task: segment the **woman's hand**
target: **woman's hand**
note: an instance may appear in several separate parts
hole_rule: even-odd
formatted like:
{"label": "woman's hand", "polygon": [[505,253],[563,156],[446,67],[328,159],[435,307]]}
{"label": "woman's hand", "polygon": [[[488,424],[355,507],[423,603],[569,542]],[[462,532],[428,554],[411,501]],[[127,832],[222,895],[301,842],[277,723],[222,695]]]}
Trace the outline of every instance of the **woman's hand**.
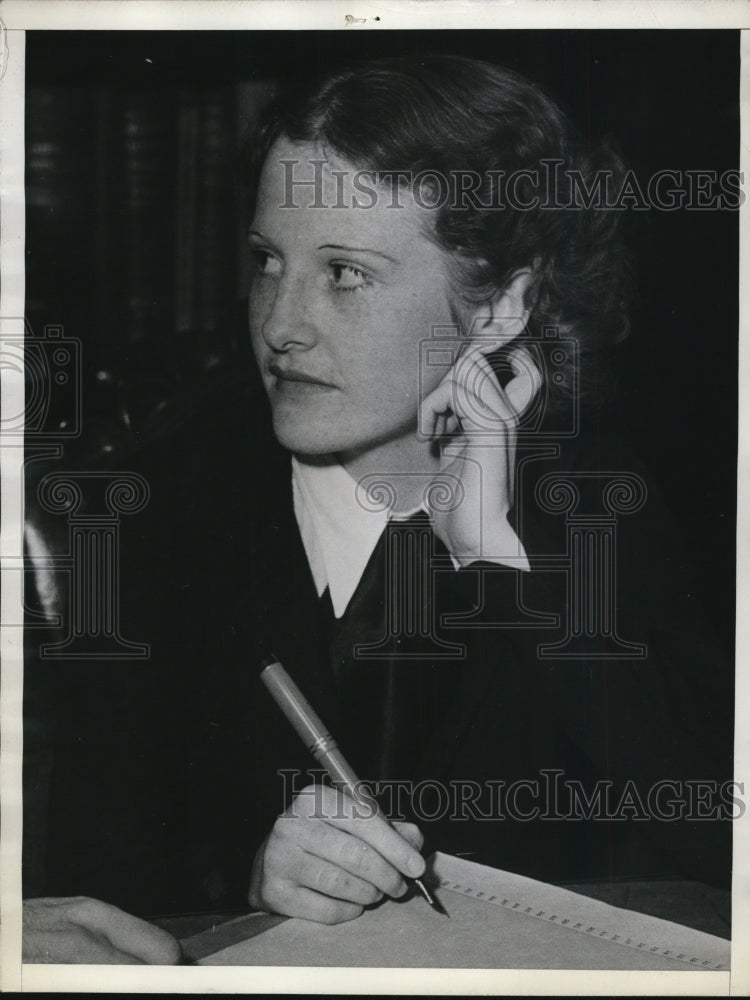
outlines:
{"label": "woman's hand", "polygon": [[135,964],[174,965],[180,962],[182,956],[179,942],[168,933],[107,903],[86,897],[42,898],[25,900],[23,904],[23,961],[27,963]]}
{"label": "woman's hand", "polygon": [[329,786],[308,786],[299,793],[287,811],[278,818],[269,836],[256,855],[248,900],[253,907],[328,924],[351,920],[360,915],[365,907],[377,902],[385,896],[400,897],[408,890],[403,876],[420,877],[426,865],[419,852],[423,838],[417,827],[406,823],[397,824],[398,832],[381,816],[369,814],[368,810],[343,793]]}
{"label": "woman's hand", "polygon": [[[459,358],[437,387],[421,403],[420,427],[432,429],[433,437],[441,443],[440,479],[447,489],[434,489],[430,504],[435,531],[460,565],[465,565],[478,559],[498,561],[528,569],[528,563],[522,547],[506,520],[514,495],[516,438],[519,418],[541,387],[541,376],[527,351],[521,347],[511,347],[508,356],[514,376],[504,389],[500,385],[486,356],[500,345],[490,338],[472,344]],[[449,502],[444,502],[445,491],[454,494]]]}

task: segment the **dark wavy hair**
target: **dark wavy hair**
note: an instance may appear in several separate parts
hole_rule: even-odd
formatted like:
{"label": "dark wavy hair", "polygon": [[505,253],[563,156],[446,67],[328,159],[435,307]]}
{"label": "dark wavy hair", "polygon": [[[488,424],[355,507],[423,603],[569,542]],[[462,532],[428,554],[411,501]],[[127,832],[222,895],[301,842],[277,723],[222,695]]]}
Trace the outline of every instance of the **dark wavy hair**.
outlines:
{"label": "dark wavy hair", "polygon": [[[627,304],[631,282],[629,260],[619,233],[622,213],[591,204],[582,194],[581,180],[590,191],[598,171],[606,171],[614,188],[625,171],[618,158],[603,147],[596,151],[580,142],[569,120],[541,88],[514,72],[486,62],[456,56],[380,59],[355,64],[316,81],[283,86],[262,112],[247,142],[247,163],[253,195],[266,157],[276,138],[315,143],[349,161],[355,168],[382,173],[399,169],[415,175],[429,171],[447,178],[469,170],[480,178],[473,203],[458,208],[451,197],[430,213],[432,238],[454,258],[457,287],[466,302],[481,303],[503,288],[520,268],[533,272],[525,301],[532,314],[522,339],[542,346],[553,331],[576,342],[576,351],[555,364],[554,385],[548,385],[548,406],[555,410],[571,393],[602,386],[602,356],[628,333]],[[518,192],[527,201],[536,176],[543,180],[539,207],[520,210],[508,207],[507,179],[516,175],[527,183]],[[573,171],[580,179],[578,187],[570,182]]]}

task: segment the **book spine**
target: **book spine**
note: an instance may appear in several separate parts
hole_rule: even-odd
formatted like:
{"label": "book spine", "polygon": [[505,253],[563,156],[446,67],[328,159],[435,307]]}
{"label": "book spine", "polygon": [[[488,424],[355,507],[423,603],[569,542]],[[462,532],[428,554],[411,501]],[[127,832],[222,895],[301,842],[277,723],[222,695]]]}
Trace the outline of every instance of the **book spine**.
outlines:
{"label": "book spine", "polygon": [[200,116],[193,92],[182,90],[178,98],[178,122],[176,217],[175,271],[175,327],[177,332],[191,330],[195,327],[196,303],[198,228],[197,206],[198,198],[199,149],[200,133]]}
{"label": "book spine", "polygon": [[202,331],[213,332],[235,295],[236,254],[234,232],[237,219],[236,199],[234,188],[234,110],[232,92],[224,90],[213,90],[200,95],[200,139],[197,201],[196,308],[194,327]]}
{"label": "book spine", "polygon": [[146,341],[158,342],[170,334],[174,327],[174,290],[171,271],[167,263],[172,260],[175,238],[175,213],[177,168],[174,102],[170,93],[139,91],[125,95],[122,119],[124,143],[124,190],[123,194],[125,239],[123,267],[126,287],[125,318],[128,342],[134,344]]}
{"label": "book spine", "polygon": [[60,91],[49,86],[28,87],[26,98],[26,154],[25,175],[26,197],[26,242],[27,316],[35,329],[51,323],[64,325],[71,336],[88,321],[92,309],[90,296],[92,253],[85,234],[93,222],[94,209],[91,193],[93,181],[93,132],[91,128],[91,96],[78,86]]}

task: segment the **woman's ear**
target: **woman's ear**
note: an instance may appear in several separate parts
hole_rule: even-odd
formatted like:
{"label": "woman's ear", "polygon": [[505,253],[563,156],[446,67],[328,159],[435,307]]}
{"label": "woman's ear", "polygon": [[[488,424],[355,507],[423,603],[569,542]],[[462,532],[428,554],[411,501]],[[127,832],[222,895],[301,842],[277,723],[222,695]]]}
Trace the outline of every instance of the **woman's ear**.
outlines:
{"label": "woman's ear", "polygon": [[491,299],[471,309],[467,318],[469,322],[468,337],[472,347],[476,347],[483,353],[490,353],[509,343],[523,332],[526,327],[531,310],[525,303],[526,292],[532,282],[533,272],[529,267],[515,272],[506,286]]}

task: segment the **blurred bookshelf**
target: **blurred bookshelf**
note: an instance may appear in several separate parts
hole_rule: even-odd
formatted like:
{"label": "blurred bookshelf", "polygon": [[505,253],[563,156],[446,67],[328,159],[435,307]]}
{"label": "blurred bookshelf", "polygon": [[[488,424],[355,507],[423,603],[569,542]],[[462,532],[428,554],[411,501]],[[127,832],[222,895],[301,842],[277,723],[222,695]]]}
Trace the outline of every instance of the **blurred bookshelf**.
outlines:
{"label": "blurred bookshelf", "polygon": [[26,100],[27,314],[33,327],[52,321],[91,342],[106,355],[116,356],[140,344],[156,344],[184,331],[215,332],[229,304],[247,291],[247,263],[244,253],[243,193],[237,174],[240,147],[249,122],[270,90],[270,84],[245,82],[217,87],[129,89],[103,83],[94,88],[29,85]]}
{"label": "blurred bookshelf", "polygon": [[[113,463],[182,422],[200,397],[215,393],[227,379],[238,377],[237,354],[247,350],[246,324],[238,305],[249,289],[246,196],[240,172],[241,153],[249,125],[272,91],[271,79],[253,80],[210,61],[189,79],[182,73],[163,71],[149,80],[143,36],[129,41],[138,67],[112,64],[106,51],[71,70],[62,63],[35,65],[33,48],[26,89],[26,318],[31,334],[40,338],[50,325],[81,342],[82,435],[65,445],[65,463]],[[200,51],[198,40],[182,38],[177,66],[184,68]]]}

